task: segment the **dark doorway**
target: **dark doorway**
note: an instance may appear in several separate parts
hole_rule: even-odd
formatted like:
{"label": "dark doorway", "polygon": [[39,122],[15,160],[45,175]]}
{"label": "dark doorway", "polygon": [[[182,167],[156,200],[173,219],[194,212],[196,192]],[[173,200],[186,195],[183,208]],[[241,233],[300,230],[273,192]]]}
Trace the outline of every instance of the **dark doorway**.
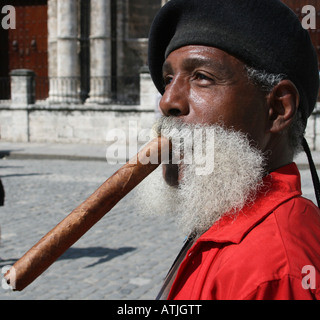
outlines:
{"label": "dark doorway", "polygon": [[48,18],[47,9],[47,0],[27,0],[29,1],[17,0],[6,1],[0,0],[1,9],[5,5],[11,5],[15,8],[16,14],[16,29],[12,29],[4,30],[2,27],[0,33],[1,39],[1,56],[0,77],[9,77],[10,70],[19,69],[30,69],[34,71],[36,75],[36,100],[42,100],[48,98],[48,33],[47,22]]}

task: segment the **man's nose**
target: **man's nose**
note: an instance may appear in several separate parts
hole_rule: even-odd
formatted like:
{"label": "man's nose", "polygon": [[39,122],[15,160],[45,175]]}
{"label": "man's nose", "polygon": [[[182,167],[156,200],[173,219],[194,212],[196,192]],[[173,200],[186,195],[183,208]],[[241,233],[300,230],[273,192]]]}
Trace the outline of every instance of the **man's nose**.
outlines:
{"label": "man's nose", "polygon": [[188,90],[187,86],[182,82],[184,81],[174,78],[171,83],[167,86],[165,91],[160,101],[159,106],[164,116],[183,116],[188,114],[189,112]]}

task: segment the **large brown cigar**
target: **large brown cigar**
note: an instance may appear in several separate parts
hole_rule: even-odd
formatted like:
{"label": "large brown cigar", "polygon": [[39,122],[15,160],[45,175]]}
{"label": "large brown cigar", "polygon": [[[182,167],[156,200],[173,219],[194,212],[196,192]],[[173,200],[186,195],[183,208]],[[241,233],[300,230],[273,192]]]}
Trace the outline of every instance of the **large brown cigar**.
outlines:
{"label": "large brown cigar", "polygon": [[162,159],[168,158],[170,145],[169,141],[162,137],[158,137],[146,145],[137,155],[124,165],[107,180],[86,200],[75,209],[71,213],[46,235],[21,258],[16,262],[6,274],[5,278],[13,290],[21,291],[40,275],[70,247],[123,198],[127,194],[148,175],[158,167]]}

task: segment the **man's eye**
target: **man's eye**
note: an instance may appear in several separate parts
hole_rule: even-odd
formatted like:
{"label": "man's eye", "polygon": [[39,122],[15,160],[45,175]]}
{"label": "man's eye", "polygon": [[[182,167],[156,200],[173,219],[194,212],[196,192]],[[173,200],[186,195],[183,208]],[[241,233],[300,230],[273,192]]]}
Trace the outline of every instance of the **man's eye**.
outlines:
{"label": "man's eye", "polygon": [[170,84],[172,82],[173,78],[172,76],[165,76],[164,79],[164,85],[166,86]]}
{"label": "man's eye", "polygon": [[197,79],[200,80],[204,80],[213,81],[211,78],[202,73],[197,73],[196,76]]}

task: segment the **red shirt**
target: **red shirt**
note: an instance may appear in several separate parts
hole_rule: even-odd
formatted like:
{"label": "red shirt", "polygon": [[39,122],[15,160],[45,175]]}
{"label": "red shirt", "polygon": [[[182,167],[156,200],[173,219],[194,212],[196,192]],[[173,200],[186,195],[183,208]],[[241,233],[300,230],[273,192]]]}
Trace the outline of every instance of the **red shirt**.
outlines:
{"label": "red shirt", "polygon": [[320,210],[310,201],[301,196],[301,189],[300,176],[297,166],[293,163],[270,174],[264,179],[271,187],[267,193],[260,193],[253,205],[244,208],[236,217],[225,216],[216,223],[196,241],[181,264],[167,299],[189,300],[210,299],[216,300],[253,299],[320,299]]}

